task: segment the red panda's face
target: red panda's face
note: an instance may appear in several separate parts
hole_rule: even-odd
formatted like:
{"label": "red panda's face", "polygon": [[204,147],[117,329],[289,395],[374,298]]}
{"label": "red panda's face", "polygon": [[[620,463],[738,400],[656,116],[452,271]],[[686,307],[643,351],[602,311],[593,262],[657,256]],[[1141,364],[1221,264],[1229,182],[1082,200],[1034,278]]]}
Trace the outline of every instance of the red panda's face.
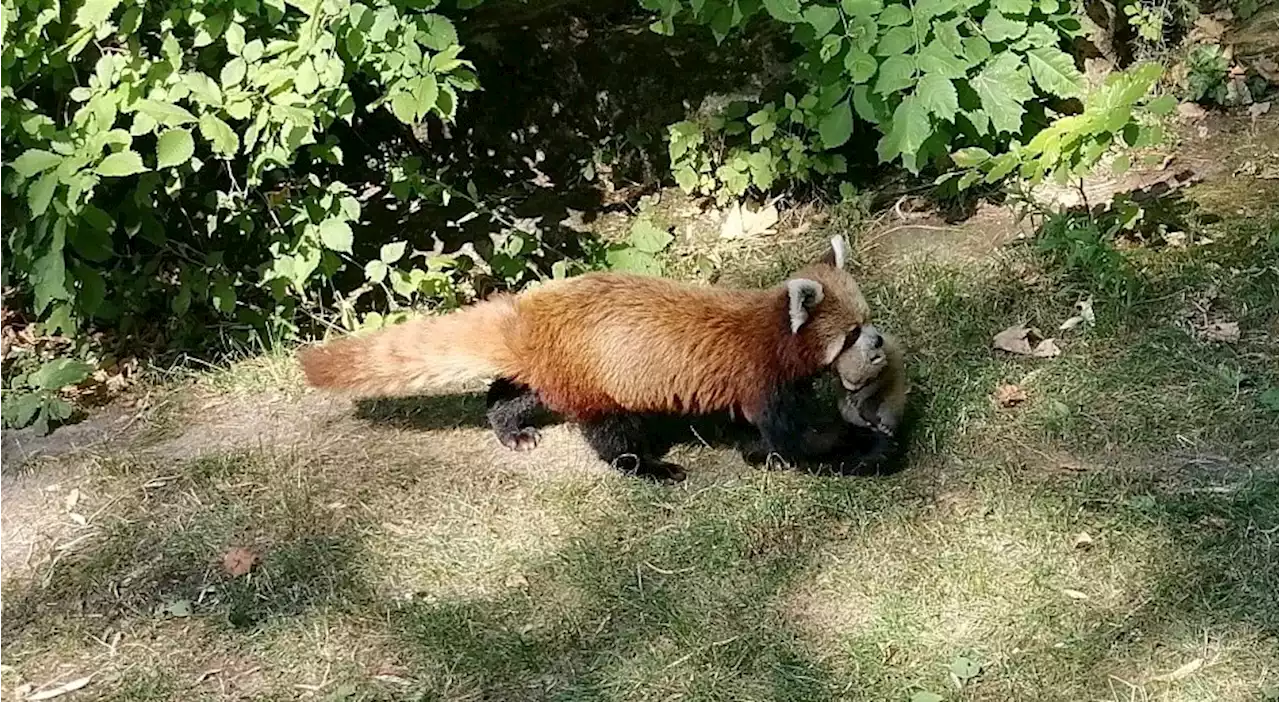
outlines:
{"label": "red panda's face", "polygon": [[[823,260],[807,267],[793,275],[787,283],[793,297],[792,314],[792,329],[805,340],[805,345],[818,351],[824,365],[830,364],[857,334],[862,326],[870,322],[869,306],[854,278],[844,269],[847,247],[842,238],[833,238],[832,249]],[[800,294],[800,310],[795,303],[798,290]]]}

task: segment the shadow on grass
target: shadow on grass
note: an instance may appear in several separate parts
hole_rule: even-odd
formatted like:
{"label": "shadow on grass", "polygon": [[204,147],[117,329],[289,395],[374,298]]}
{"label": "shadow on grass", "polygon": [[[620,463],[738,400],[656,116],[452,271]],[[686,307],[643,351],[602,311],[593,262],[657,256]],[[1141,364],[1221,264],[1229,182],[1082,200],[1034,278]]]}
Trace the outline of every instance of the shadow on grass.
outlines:
{"label": "shadow on grass", "polygon": [[[124,506],[95,521],[85,541],[57,553],[50,566],[38,570],[39,580],[5,589],[3,614],[6,645],[30,643],[69,623],[169,616],[212,616],[235,628],[246,628],[277,617],[297,615],[319,604],[369,602],[369,594],[357,575],[357,561],[363,548],[356,521],[320,498],[327,490],[313,483],[284,489],[269,475],[279,464],[243,455],[207,456],[184,465],[176,475],[152,464],[118,463],[106,469],[142,487],[120,500]],[[260,559],[249,576],[235,577],[225,570],[222,557],[232,548],[246,548]]]}

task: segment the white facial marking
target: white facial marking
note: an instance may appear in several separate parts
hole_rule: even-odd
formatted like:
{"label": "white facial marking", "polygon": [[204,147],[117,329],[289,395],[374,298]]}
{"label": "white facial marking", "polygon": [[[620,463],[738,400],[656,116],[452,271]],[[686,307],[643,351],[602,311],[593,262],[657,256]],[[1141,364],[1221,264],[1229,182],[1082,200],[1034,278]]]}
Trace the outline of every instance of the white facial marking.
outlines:
{"label": "white facial marking", "polygon": [[828,343],[824,355],[824,365],[830,365],[839,355],[843,351],[845,346],[843,338],[837,338]]}

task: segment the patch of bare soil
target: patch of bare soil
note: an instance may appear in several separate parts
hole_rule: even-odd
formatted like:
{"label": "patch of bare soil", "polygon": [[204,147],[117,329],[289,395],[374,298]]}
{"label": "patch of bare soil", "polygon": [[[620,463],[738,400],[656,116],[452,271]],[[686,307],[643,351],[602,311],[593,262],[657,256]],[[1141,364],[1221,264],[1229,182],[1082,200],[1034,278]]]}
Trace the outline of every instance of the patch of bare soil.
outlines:
{"label": "patch of bare soil", "polygon": [[1008,243],[1031,233],[1030,222],[1020,218],[1013,208],[986,203],[979,207],[976,213],[963,223],[949,224],[937,213],[895,213],[882,224],[871,229],[859,242],[860,249],[866,251],[872,260],[887,265],[891,265],[926,259],[941,262],[967,263],[986,259],[995,251]]}

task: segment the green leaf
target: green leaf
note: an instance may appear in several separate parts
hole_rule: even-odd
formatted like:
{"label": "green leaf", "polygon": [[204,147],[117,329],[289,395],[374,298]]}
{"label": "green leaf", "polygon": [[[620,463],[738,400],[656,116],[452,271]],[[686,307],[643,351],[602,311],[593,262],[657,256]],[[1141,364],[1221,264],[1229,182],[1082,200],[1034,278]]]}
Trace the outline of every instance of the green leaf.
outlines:
{"label": "green leaf", "polygon": [[237,23],[233,23],[226,28],[224,35],[224,40],[229,53],[238,56],[242,53],[245,45],[245,31],[242,25]]}
{"label": "green leaf", "polygon": [[890,27],[904,25],[911,21],[912,17],[911,11],[906,5],[898,4],[891,4],[880,13],[878,18],[878,22],[881,26]]}
{"label": "green leaf", "polygon": [[965,657],[961,656],[953,660],[949,671],[957,678],[962,681],[966,681],[975,677],[981,672],[981,666],[977,663]]}
{"label": "green leaf", "polygon": [[878,66],[876,59],[868,54],[859,50],[853,49],[846,54],[845,61],[845,69],[851,80],[856,83],[866,83],[874,76]]}
{"label": "green leaf", "polygon": [[1037,85],[1044,91],[1062,98],[1080,97],[1083,93],[1083,76],[1076,68],[1072,59],[1068,54],[1054,47],[1040,47],[1031,49],[1026,54],[1031,74]]}
{"label": "green leaf", "polygon": [[913,85],[916,66],[915,58],[907,55],[890,56],[880,67],[878,77],[874,88],[874,92],[881,95],[886,95],[906,89]]}
{"label": "green leaf", "polygon": [[426,23],[426,36],[422,38],[422,42],[433,51],[442,51],[458,44],[458,36],[452,21],[440,15],[430,14],[423,17],[422,21]]}
{"label": "green leaf", "polygon": [[121,177],[143,172],[149,170],[143,163],[139,154],[130,150],[126,150],[109,155],[100,162],[95,171],[98,175],[106,177]]}
{"label": "green leaf", "polygon": [[62,162],[63,157],[48,151],[36,149],[28,149],[10,164],[18,174],[24,178],[28,178],[58,165]]}
{"label": "green leaf", "polygon": [[666,230],[657,226],[647,219],[640,218],[635,221],[631,227],[629,241],[636,250],[650,254],[655,254],[665,249],[675,238]]}
{"label": "green leaf", "polygon": [[69,358],[60,358],[47,362],[29,376],[28,382],[31,386],[48,391],[57,391],[64,387],[78,384],[84,381],[94,370],[93,366],[80,360]]}
{"label": "green leaf", "polygon": [[1280,410],[1280,388],[1273,386],[1260,394],[1258,400],[1262,406],[1273,411]]}
{"label": "green leaf", "polygon": [[628,246],[613,248],[607,251],[605,256],[606,262],[611,269],[638,274],[658,276],[662,274],[662,266],[653,255]]}
{"label": "green leaf", "polygon": [[98,263],[104,262],[110,259],[113,253],[110,231],[93,226],[78,226],[70,229],[69,236],[69,242],[77,255],[86,260]]}
{"label": "green leaf", "polygon": [[239,149],[239,138],[227,123],[213,114],[206,114],[201,116],[199,123],[200,132],[205,139],[210,142],[214,151],[220,155],[227,157],[234,156]]}
{"label": "green leaf", "polygon": [[234,288],[226,279],[216,281],[213,287],[212,294],[213,307],[218,311],[224,314],[230,314],[235,311],[236,299],[236,293]]}
{"label": "green leaf", "polygon": [[222,105],[222,95],[217,83],[209,75],[199,72],[185,74],[183,83],[190,90],[191,96],[195,98],[202,104],[216,107]]}
{"label": "green leaf", "polygon": [[988,40],[994,42],[1008,41],[1022,36],[1028,28],[1027,22],[1007,19],[999,11],[991,11],[982,21],[982,34]]}
{"label": "green leaf", "polygon": [[15,392],[15,395],[6,401],[5,410],[12,413],[7,417],[8,421],[7,426],[14,428],[22,428],[29,425],[43,405],[43,398],[41,394],[33,392],[27,392],[19,393]]}
{"label": "green leaf", "polygon": [[180,165],[189,161],[194,154],[195,144],[191,133],[185,129],[171,129],[162,134],[157,140],[156,152],[157,160],[157,168],[165,168]]}
{"label": "green leaf", "polygon": [[820,120],[819,127],[819,134],[825,149],[833,149],[843,145],[852,137],[853,123],[852,106],[847,98],[839,103]]}
{"label": "green leaf", "polygon": [[407,92],[399,92],[394,95],[391,101],[391,110],[398,120],[405,124],[411,125],[415,122],[417,105],[412,95]]}
{"label": "green leaf", "polygon": [[889,57],[904,53],[917,47],[915,34],[910,27],[895,27],[885,32],[881,37],[876,47],[876,55]]}
{"label": "green leaf", "polygon": [[933,133],[927,112],[916,93],[903,99],[894,112],[890,130],[880,141],[877,147],[878,154],[882,162],[888,162],[899,155],[909,158],[906,162],[909,166],[927,138]]}
{"label": "green leaf", "polygon": [[808,7],[804,10],[804,18],[813,28],[817,37],[824,37],[840,22],[840,13],[838,9],[815,4]]}
{"label": "green leaf", "polygon": [[793,24],[803,21],[800,10],[800,4],[798,0],[763,0],[763,4],[766,10],[771,16],[780,21]]}
{"label": "green leaf", "polygon": [[320,239],[324,246],[330,250],[348,253],[352,253],[353,233],[350,226],[343,220],[331,218],[320,224],[319,231]]}
{"label": "green leaf", "polygon": [[994,7],[1002,13],[1026,15],[1032,11],[1032,0],[995,0]]}
{"label": "green leaf", "polygon": [[146,99],[138,101],[137,109],[153,119],[158,123],[168,126],[179,126],[183,124],[197,122],[196,117],[191,113],[182,107],[169,103]]}
{"label": "green leaf", "polygon": [[305,58],[297,67],[293,77],[294,87],[297,93],[304,96],[311,95],[319,86],[319,77],[315,70],[314,66],[309,58]]}
{"label": "green leaf", "polygon": [[414,92],[417,112],[422,115],[427,115],[431,109],[435,107],[438,99],[438,84],[434,75],[428,74],[418,79]]}
{"label": "green leaf", "polygon": [[986,115],[998,132],[1017,132],[1021,130],[1021,121],[1024,110],[1022,103],[1035,96],[1027,79],[1020,71],[1021,62],[1017,56],[1006,51],[988,61],[979,74],[973,77],[970,84],[978,95]]}
{"label": "green leaf", "polygon": [[966,62],[958,57],[940,41],[934,41],[925,46],[919,54],[917,60],[919,68],[922,72],[939,75],[945,78],[956,80],[965,78],[967,74],[967,67]]}
{"label": "green leaf", "polygon": [[381,283],[386,277],[388,272],[388,264],[381,260],[372,260],[367,262],[364,269],[367,279],[374,284]]}
{"label": "green leaf", "polygon": [[247,69],[247,65],[243,58],[237,57],[226,63],[220,73],[220,80],[224,89],[232,87],[241,83],[245,77]]}
{"label": "green leaf", "polygon": [[48,207],[59,183],[57,172],[48,172],[39,178],[28,190],[28,205],[31,217],[36,218],[44,214]]}
{"label": "green leaf", "polygon": [[399,260],[405,253],[407,242],[401,241],[388,243],[382,246],[380,250],[380,260],[388,264],[394,263]]}
{"label": "green leaf", "polygon": [[957,92],[951,80],[937,73],[928,73],[917,84],[915,95],[919,96],[922,106],[938,118],[952,123],[959,109]]}
{"label": "green leaf", "polygon": [[[106,23],[120,3],[120,0],[87,0],[76,12],[74,22],[78,28],[96,30]],[[37,5],[33,7],[41,7]]]}
{"label": "green leaf", "polygon": [[1150,101],[1147,105],[1147,109],[1154,114],[1159,115],[1167,115],[1177,106],[1178,102],[1174,96],[1170,95],[1163,95]]}
{"label": "green leaf", "polygon": [[986,150],[979,147],[969,147],[960,150],[952,154],[952,160],[958,166],[964,168],[970,168],[975,167],[985,162],[991,158],[991,154]]}
{"label": "green leaf", "polygon": [[1131,157],[1127,154],[1118,154],[1113,160],[1111,164],[1113,172],[1117,175],[1122,175],[1128,171],[1131,165]]}
{"label": "green leaf", "polygon": [[841,0],[841,6],[846,15],[855,16],[873,17],[879,14],[883,8],[883,4],[882,0]]}

